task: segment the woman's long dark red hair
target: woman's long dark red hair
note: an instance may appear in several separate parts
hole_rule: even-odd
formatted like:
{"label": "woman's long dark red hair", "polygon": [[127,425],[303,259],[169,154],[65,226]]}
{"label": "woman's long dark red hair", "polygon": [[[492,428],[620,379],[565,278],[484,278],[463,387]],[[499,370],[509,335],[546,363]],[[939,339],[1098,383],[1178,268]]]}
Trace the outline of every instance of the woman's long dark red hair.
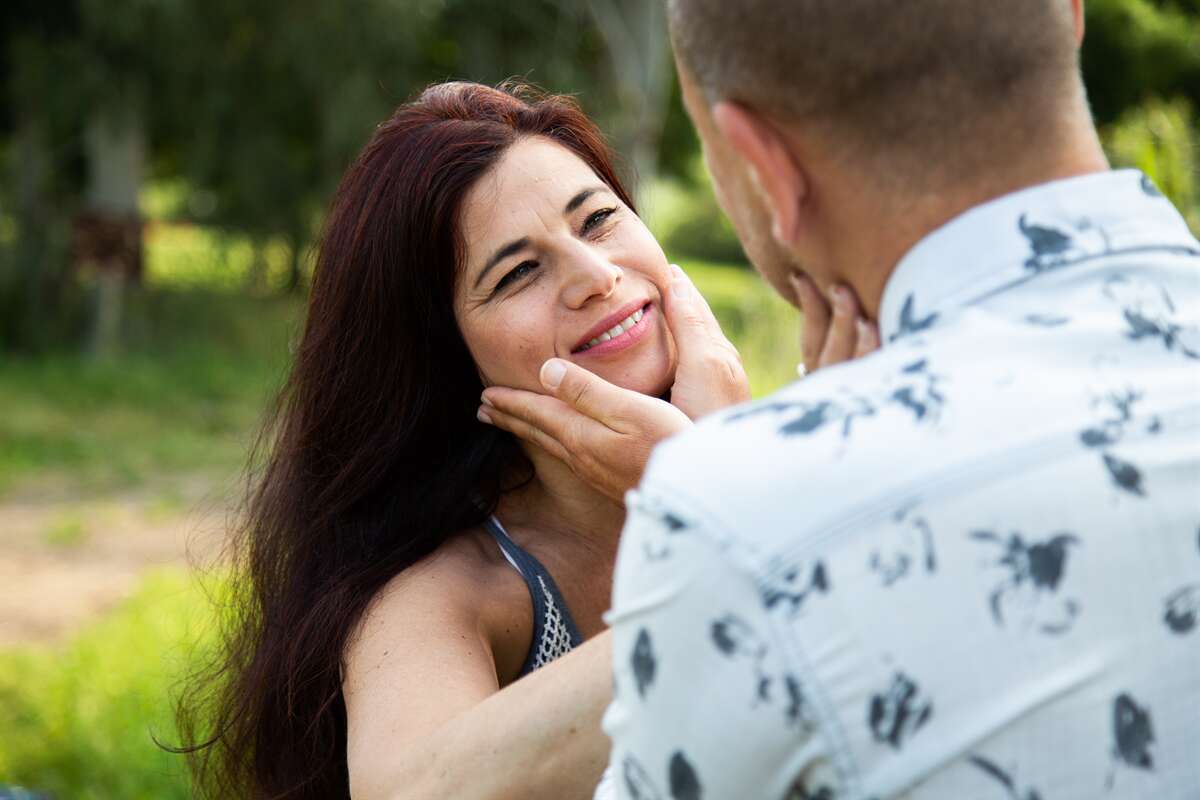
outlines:
{"label": "woman's long dark red hair", "polygon": [[345,710],[338,675],[346,640],[377,590],[456,532],[478,525],[494,510],[508,476],[529,468],[511,437],[475,420],[482,384],[455,322],[452,301],[463,249],[457,217],[465,194],[516,139],[545,136],[574,151],[632,208],[601,134],[572,100],[507,86],[496,89],[467,82],[431,86],[379,126],[337,189],[319,250],[304,331],[289,378],[255,449],[260,455],[234,541],[234,596],[219,657],[180,702],[180,724],[199,794],[222,798],[348,798]]}

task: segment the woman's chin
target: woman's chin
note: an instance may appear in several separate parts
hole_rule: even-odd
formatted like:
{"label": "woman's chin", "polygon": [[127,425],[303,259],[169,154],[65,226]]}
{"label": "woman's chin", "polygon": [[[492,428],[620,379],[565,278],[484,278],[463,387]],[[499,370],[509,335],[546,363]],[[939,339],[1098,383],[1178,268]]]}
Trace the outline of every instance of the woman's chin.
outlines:
{"label": "woman's chin", "polygon": [[674,369],[607,375],[603,373],[607,371],[599,370],[595,371],[598,375],[614,385],[624,389],[655,397],[661,397],[669,391],[674,382]]}

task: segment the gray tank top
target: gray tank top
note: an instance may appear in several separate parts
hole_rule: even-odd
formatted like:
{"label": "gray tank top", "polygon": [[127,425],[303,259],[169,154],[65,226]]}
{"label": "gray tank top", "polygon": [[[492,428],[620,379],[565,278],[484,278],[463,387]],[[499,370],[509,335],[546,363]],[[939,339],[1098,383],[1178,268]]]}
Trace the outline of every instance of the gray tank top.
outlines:
{"label": "gray tank top", "polygon": [[485,521],[486,530],[494,537],[507,561],[517,570],[529,588],[533,605],[534,631],[529,652],[519,676],[523,676],[551,662],[581,644],[583,640],[551,575],[539,561],[515,543],[493,515]]}

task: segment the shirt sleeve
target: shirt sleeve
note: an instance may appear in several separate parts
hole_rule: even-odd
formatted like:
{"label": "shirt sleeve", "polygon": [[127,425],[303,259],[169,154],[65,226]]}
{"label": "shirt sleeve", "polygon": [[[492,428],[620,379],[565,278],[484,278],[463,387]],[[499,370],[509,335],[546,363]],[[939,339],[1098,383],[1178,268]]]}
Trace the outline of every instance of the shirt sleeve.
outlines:
{"label": "shirt sleeve", "polygon": [[740,798],[828,797],[820,791],[828,782],[824,749],[799,676],[788,670],[750,570],[738,564],[702,524],[632,492],[615,578],[613,605],[608,618],[613,630],[614,698],[604,718],[604,728],[614,743],[610,761],[618,797],[630,800]]}

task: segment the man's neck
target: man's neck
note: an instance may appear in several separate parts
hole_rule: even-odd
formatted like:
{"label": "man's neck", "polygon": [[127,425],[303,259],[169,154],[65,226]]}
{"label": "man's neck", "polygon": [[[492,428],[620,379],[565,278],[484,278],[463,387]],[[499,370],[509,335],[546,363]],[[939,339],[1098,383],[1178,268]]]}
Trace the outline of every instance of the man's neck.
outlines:
{"label": "man's neck", "polygon": [[1002,163],[979,178],[936,191],[908,196],[897,202],[883,192],[859,191],[855,197],[853,187],[847,187],[846,194],[825,206],[834,210],[827,218],[830,244],[826,250],[834,279],[847,282],[856,292],[868,317],[877,319],[885,287],[897,264],[920,240],[971,208],[1022,189],[1066,178],[1107,170],[1109,166],[1090,122],[1058,147],[1048,148],[1044,153]]}

